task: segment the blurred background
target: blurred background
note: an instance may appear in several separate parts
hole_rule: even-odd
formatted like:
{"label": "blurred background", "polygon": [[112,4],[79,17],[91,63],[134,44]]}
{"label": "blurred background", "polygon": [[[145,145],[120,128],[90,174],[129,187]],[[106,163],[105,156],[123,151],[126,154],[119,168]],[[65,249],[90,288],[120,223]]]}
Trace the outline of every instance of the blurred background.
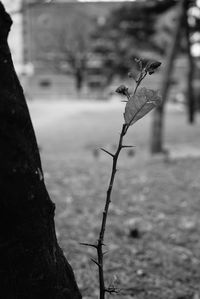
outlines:
{"label": "blurred background", "polygon": [[131,91],[134,87],[134,81],[127,76],[130,70],[135,77],[138,71],[134,58],[159,61],[163,63],[156,72],[144,79],[143,86],[153,89],[158,89],[164,100],[163,106],[131,127],[125,142],[136,147],[123,152],[120,158],[119,165],[108,224],[106,242],[108,249],[111,253],[106,260],[107,278],[111,284],[114,280],[122,290],[120,298],[200,299],[200,257],[200,207],[199,203],[200,185],[200,121],[199,117],[200,101],[200,0],[181,1],[171,0],[102,1],[32,0],[2,0],[13,19],[9,42],[16,70],[24,90],[40,148],[47,187],[53,200],[56,204],[56,226],[58,239],[75,271],[78,283],[85,298],[97,298],[98,290],[95,267],[89,259],[93,253],[90,248],[81,248],[79,242],[94,242],[97,238],[105,195],[110,172],[111,160],[98,148],[102,147],[110,151],[115,151],[123,118],[124,107],[123,98],[116,95],[115,90],[121,84],[127,85]]}
{"label": "blurred background", "polygon": [[[10,44],[16,69],[23,83],[25,91],[30,99],[45,98],[53,98],[57,97],[66,99],[72,97],[77,97],[77,93],[82,98],[108,98],[113,91],[112,84],[116,85],[124,79],[131,66],[129,58],[138,57],[150,59],[158,58],[164,64],[168,49],[173,38],[173,33],[176,27],[178,15],[174,5],[177,1],[89,1],[63,1],[3,0],[12,15],[14,23],[10,37]],[[199,69],[200,44],[199,23],[199,6],[198,1],[191,1],[188,10],[188,16],[191,29],[191,51],[195,61],[195,66]],[[179,49],[179,54],[176,58],[176,65],[174,77],[172,81],[176,93],[185,93],[184,87],[187,70],[186,42],[183,35]],[[160,73],[154,80],[159,84],[161,77]]]}

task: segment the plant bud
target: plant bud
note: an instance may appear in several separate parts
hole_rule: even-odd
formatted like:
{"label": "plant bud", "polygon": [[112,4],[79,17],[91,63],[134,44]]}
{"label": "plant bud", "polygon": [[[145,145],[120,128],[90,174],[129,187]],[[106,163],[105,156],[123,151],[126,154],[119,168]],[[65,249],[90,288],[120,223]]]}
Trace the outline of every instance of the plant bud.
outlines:
{"label": "plant bud", "polygon": [[121,85],[116,89],[116,93],[122,94],[123,95],[127,95],[128,91],[128,89],[125,85]]}

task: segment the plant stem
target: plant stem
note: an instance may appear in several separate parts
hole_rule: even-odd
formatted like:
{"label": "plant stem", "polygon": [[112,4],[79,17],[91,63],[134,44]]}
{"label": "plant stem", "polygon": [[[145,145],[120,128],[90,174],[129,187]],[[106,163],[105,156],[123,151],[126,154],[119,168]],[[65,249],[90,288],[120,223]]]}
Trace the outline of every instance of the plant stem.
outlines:
{"label": "plant stem", "polygon": [[[124,146],[123,145],[123,137],[126,135],[127,131],[131,124],[132,120],[129,124],[123,123],[121,131],[118,146],[116,151],[113,155],[105,150],[103,149],[105,152],[112,156],[113,161],[112,164],[112,168],[109,185],[107,191],[105,206],[104,208],[102,220],[101,227],[97,244],[95,247],[97,251],[97,255],[98,261],[95,263],[98,265],[99,275],[99,299],[105,299],[105,293],[110,291],[105,287],[104,274],[104,254],[102,248],[104,245],[104,238],[105,232],[108,213],[110,202],[111,204],[111,195],[117,169],[118,158],[121,151]],[[137,90],[140,84],[147,74],[146,70],[145,73],[141,72],[134,91],[133,96],[135,96]],[[130,100],[131,99],[127,96],[128,100]],[[133,118],[134,119],[135,115]]]}
{"label": "plant stem", "polygon": [[147,73],[147,71],[143,72],[141,72],[139,78],[136,82],[137,83],[135,88],[133,96],[134,94],[134,97],[136,93],[138,88],[140,85],[140,84],[145,77],[146,77]]}
{"label": "plant stem", "polygon": [[115,178],[115,177],[117,170],[117,165],[118,159],[120,152],[123,147],[123,138],[126,133],[126,130],[127,124],[123,124],[120,135],[118,146],[116,152],[113,156],[112,168],[109,185],[107,191],[106,201],[103,213],[102,221],[97,246],[98,263],[99,273],[99,279],[100,295],[100,299],[104,299],[105,297],[106,290],[104,280],[104,256],[102,248],[104,244],[104,237],[107,219],[108,214],[109,206],[111,202],[111,195]]}

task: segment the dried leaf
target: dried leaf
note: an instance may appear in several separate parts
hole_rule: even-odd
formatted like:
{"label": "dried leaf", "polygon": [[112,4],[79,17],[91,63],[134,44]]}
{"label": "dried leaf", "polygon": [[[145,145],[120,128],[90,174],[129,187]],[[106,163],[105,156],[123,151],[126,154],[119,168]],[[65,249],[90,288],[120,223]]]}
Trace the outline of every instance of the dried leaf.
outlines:
{"label": "dried leaf", "polygon": [[143,117],[154,108],[158,106],[161,102],[161,98],[158,94],[158,92],[153,90],[147,89],[143,87],[134,95],[129,98],[131,99],[127,102],[124,115],[125,123],[129,125],[132,125],[137,121]]}

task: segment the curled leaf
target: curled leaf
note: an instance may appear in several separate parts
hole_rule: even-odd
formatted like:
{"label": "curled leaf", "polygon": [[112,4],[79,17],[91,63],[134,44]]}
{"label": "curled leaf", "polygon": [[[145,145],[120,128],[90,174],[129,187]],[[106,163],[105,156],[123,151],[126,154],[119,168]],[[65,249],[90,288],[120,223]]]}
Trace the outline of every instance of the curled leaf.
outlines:
{"label": "curled leaf", "polygon": [[146,65],[145,69],[149,74],[150,75],[154,73],[157,68],[161,65],[161,62],[154,60],[150,60]]}
{"label": "curled leaf", "polygon": [[132,125],[137,121],[143,117],[154,108],[160,105],[161,103],[161,98],[158,94],[158,91],[147,89],[144,87],[140,89],[139,90],[135,95],[131,96],[125,107],[125,111],[124,115],[125,123],[129,125]]}

